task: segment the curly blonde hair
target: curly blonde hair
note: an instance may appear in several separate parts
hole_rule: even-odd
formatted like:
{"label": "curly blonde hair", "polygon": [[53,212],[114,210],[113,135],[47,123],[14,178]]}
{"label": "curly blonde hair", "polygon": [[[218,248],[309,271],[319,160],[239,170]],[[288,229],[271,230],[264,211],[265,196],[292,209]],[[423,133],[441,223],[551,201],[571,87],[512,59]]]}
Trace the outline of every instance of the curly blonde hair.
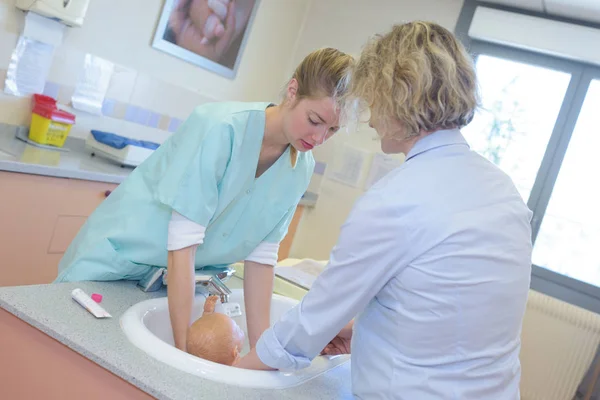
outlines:
{"label": "curly blonde hair", "polygon": [[371,118],[384,123],[393,121],[399,123],[404,137],[416,136],[422,131],[429,132],[442,129],[461,128],[471,122],[479,102],[476,77],[473,61],[463,46],[451,32],[437,24],[429,22],[418,21],[395,26],[388,34],[376,36],[364,49],[355,67],[350,95],[364,101],[371,111]]}

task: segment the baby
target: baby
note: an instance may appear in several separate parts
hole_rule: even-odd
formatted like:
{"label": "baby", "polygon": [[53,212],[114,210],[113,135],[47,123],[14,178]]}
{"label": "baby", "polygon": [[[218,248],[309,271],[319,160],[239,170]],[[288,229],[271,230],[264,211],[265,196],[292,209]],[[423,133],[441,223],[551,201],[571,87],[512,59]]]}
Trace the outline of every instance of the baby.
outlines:
{"label": "baby", "polygon": [[215,312],[215,308],[218,298],[217,296],[209,296],[205,302],[203,314],[200,318],[195,321],[189,329],[187,337],[187,351],[194,356],[218,363],[232,366],[239,360],[244,341],[245,336],[243,332],[234,320],[225,314]]}

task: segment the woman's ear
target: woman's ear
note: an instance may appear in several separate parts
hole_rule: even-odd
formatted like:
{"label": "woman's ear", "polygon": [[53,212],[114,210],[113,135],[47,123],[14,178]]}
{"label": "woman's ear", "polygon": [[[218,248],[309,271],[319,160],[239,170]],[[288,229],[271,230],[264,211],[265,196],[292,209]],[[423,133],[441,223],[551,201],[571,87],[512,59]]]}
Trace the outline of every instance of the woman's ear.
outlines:
{"label": "woman's ear", "polygon": [[295,100],[296,102],[298,87],[298,81],[294,78],[292,78],[288,84],[286,94],[286,100],[290,102],[290,104],[294,104]]}

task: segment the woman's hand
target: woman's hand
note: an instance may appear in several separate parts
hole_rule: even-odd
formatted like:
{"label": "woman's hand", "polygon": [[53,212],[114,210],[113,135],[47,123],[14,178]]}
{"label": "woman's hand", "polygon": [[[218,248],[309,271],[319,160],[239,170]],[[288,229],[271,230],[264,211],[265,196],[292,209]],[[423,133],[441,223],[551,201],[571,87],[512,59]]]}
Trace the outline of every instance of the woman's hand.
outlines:
{"label": "woman's hand", "polygon": [[352,338],[353,328],[354,321],[351,321],[339,332],[337,336],[332,339],[329,344],[325,347],[321,353],[323,355],[330,355],[351,354],[351,342]]}
{"label": "woman's hand", "polygon": [[238,360],[238,362],[232,366],[239,368],[255,370],[274,370],[262,362],[258,356],[255,348],[253,348],[247,355]]}

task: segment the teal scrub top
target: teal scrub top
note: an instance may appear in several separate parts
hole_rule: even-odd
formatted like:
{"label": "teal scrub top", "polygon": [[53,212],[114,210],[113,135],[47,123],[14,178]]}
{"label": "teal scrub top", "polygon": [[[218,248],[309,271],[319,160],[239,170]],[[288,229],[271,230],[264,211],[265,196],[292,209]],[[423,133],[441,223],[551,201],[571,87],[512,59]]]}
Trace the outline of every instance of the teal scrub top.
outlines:
{"label": "teal scrub top", "polygon": [[259,179],[255,177],[265,126],[265,111],[270,103],[247,103],[226,102],[200,105],[174,134],[126,178],[108,198],[94,211],[67,250],[60,263],[57,282],[67,281],[140,279],[154,267],[167,267],[167,252],[168,225],[173,210],[206,228],[204,243],[198,247],[195,259],[195,269],[210,267],[220,268],[245,259],[261,242],[278,243],[284,238],[296,207],[308,185],[314,169],[314,160],[310,152],[298,153],[294,164],[290,147]]}

